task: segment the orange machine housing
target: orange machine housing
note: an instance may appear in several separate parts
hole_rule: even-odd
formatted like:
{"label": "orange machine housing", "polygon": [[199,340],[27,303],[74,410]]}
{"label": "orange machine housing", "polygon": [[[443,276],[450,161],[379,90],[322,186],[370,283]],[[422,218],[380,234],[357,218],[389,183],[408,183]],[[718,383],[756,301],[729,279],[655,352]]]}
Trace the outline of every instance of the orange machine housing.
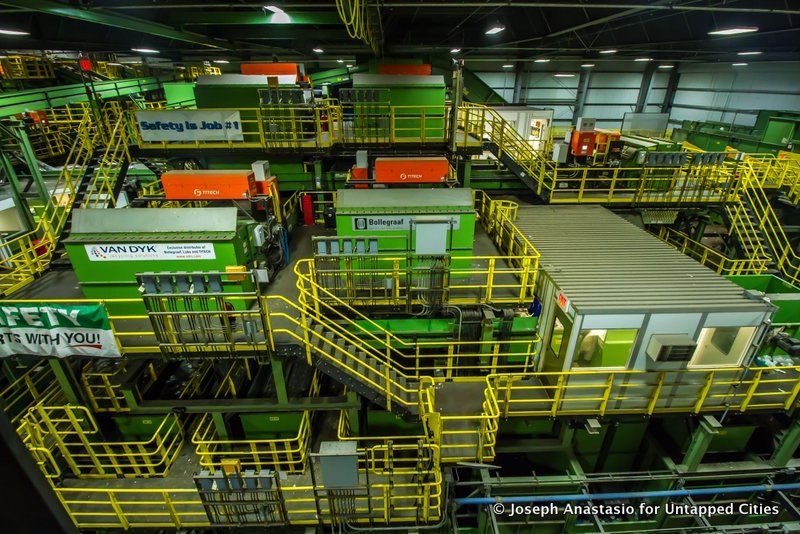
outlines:
{"label": "orange machine housing", "polygon": [[595,150],[597,138],[597,132],[593,131],[573,131],[571,141],[571,152],[573,156],[591,156]]}
{"label": "orange machine housing", "polygon": [[172,200],[236,200],[249,198],[255,196],[257,192],[255,182],[254,173],[250,170],[178,170],[162,173],[161,180],[166,198]]}
{"label": "orange machine housing", "polygon": [[432,69],[430,64],[380,64],[378,67],[378,73],[386,75],[431,75]]}
{"label": "orange machine housing", "polygon": [[449,160],[444,157],[416,157],[412,158],[376,158],[374,165],[374,179],[376,183],[441,183],[446,181],[449,170]]}
{"label": "orange machine housing", "polygon": [[295,63],[280,63],[269,62],[265,63],[241,63],[241,73],[248,75],[266,75],[270,76],[287,75],[298,75],[298,65]]}

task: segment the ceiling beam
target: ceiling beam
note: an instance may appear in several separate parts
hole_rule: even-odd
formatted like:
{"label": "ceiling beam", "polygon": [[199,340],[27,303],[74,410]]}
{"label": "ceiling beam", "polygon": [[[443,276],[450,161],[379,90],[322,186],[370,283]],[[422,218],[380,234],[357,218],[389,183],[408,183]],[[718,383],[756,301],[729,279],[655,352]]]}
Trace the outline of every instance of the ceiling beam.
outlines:
{"label": "ceiling beam", "polygon": [[175,13],[167,12],[160,15],[160,20],[171,24],[182,25],[263,25],[282,27],[300,25],[342,25],[341,20],[336,12],[293,12],[288,15],[292,18],[289,22],[283,22],[277,23],[272,21],[274,14],[266,14],[260,10],[253,12],[218,11],[199,11]]}
{"label": "ceiling beam", "polygon": [[129,30],[208,47],[222,49],[228,49],[232,48],[230,43],[220,40],[213,39],[198,33],[183,31],[166,25],[127,15],[114,13],[101,9],[94,9],[90,10],[77,8],[52,0],[0,0],[0,4],[68,18]]}

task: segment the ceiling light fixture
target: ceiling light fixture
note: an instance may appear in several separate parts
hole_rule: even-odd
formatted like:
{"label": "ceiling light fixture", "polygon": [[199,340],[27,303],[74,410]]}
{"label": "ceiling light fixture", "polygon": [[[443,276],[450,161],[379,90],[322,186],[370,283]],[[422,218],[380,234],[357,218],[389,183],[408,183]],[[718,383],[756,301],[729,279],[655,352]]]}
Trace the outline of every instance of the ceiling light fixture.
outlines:
{"label": "ceiling light fixture", "polygon": [[216,60],[213,60],[214,63],[221,64],[228,64],[229,62],[228,60],[220,59]]}
{"label": "ceiling light fixture", "polygon": [[638,62],[647,62],[652,61],[652,58],[642,57],[641,58],[637,58],[633,61]]}
{"label": "ceiling light fixture", "polygon": [[512,64],[505,64],[501,66],[504,68],[512,68],[515,66]]}
{"label": "ceiling light fixture", "polygon": [[503,26],[498,24],[491,27],[486,31],[486,35],[494,35],[499,33],[505,30],[505,26]]}
{"label": "ceiling light fixture", "polygon": [[674,65],[659,65],[658,68],[661,69],[670,69],[674,68]]}
{"label": "ceiling light fixture", "polygon": [[550,62],[550,59],[542,58],[538,59],[535,59],[534,62],[537,63],[545,63]]}
{"label": "ceiling light fixture", "polygon": [[0,29],[0,34],[11,35],[21,36],[22,35],[30,35],[29,32],[5,29]]}
{"label": "ceiling light fixture", "polygon": [[322,48],[316,47],[312,49],[312,51],[318,54],[322,54],[324,51]]}
{"label": "ceiling light fixture", "polygon": [[344,60],[342,59],[337,59],[337,61],[336,59],[337,63],[344,63]]}
{"label": "ceiling light fixture", "polygon": [[721,35],[725,36],[756,32],[758,31],[758,27],[734,27],[732,28],[713,30],[708,32],[709,35]]}
{"label": "ceiling light fixture", "polygon": [[135,52],[150,54],[156,54],[160,53],[158,50],[146,48],[132,48],[131,50]]}
{"label": "ceiling light fixture", "polygon": [[273,13],[279,13],[284,12],[284,10],[274,5],[267,5],[263,6],[263,10],[269,11]]}
{"label": "ceiling light fixture", "polygon": [[763,53],[760,51],[745,51],[741,52],[738,52],[737,55],[742,56],[749,56],[760,55]]}
{"label": "ceiling light fixture", "polygon": [[560,77],[564,78],[575,77],[575,74],[569,73],[558,73],[554,74],[554,77]]}
{"label": "ceiling light fixture", "polygon": [[745,62],[735,62],[737,63],[732,63],[732,66],[746,66],[749,64]]}
{"label": "ceiling light fixture", "polygon": [[461,49],[459,48],[454,48],[450,50],[451,55],[452,54],[457,54],[461,52]]}
{"label": "ceiling light fixture", "polygon": [[582,68],[591,68],[595,66],[595,64],[591,63],[586,63],[581,65]]}
{"label": "ceiling light fixture", "polygon": [[617,50],[615,49],[608,49],[604,50],[600,50],[599,53],[602,54],[613,54],[617,53]]}
{"label": "ceiling light fixture", "polygon": [[353,64],[347,64],[346,67],[348,68],[352,68],[353,66]]}

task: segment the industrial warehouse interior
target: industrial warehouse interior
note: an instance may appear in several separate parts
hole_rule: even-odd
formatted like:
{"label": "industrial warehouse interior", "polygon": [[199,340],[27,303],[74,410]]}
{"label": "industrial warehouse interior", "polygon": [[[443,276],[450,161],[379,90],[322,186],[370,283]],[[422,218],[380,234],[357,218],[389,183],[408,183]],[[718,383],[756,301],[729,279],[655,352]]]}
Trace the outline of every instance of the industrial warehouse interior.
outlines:
{"label": "industrial warehouse interior", "polygon": [[0,0],[0,466],[0,522],[9,533],[146,532],[429,533],[800,533],[800,3],[788,0],[520,1],[380,0]]}

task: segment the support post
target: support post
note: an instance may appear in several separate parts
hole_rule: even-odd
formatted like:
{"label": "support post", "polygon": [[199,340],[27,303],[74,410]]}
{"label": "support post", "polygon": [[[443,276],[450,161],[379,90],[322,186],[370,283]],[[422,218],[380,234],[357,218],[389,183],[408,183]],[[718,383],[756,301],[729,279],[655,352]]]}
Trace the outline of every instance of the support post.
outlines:
{"label": "support post", "polygon": [[700,423],[693,433],[691,441],[682,461],[677,467],[680,472],[692,472],[696,470],[700,464],[714,436],[719,433],[722,426],[717,419],[712,416],[702,416]]}
{"label": "support post", "polygon": [[26,209],[27,204],[22,197],[22,189],[12,164],[6,153],[0,150],[0,168],[7,177],[13,199],[24,231],[30,231],[34,225],[33,217],[28,209]]}
{"label": "support post", "polygon": [[769,460],[772,465],[776,467],[786,467],[800,445],[800,420],[795,420],[785,432],[776,445],[775,449]]}
{"label": "support post", "polygon": [[514,70],[515,77],[514,82],[514,86],[512,100],[512,104],[519,104],[523,103],[522,98],[522,93],[526,85],[527,72],[525,70],[525,64],[522,62],[516,62]]}
{"label": "support post", "polygon": [[283,367],[283,361],[275,356],[270,357],[271,362],[272,372],[275,385],[275,389],[278,402],[283,404],[288,403],[288,398],[285,380],[285,375]]}
{"label": "support post", "polygon": [[669,78],[666,91],[665,90],[664,100],[661,106],[661,113],[666,113],[671,114],[671,112],[680,77],[678,64],[676,64],[673,69],[670,70]]}
{"label": "support post", "polygon": [[[351,436],[360,436],[361,410],[358,408],[352,408],[347,410],[349,425],[349,431]],[[346,395],[348,402],[352,402],[355,406],[359,401],[357,394],[352,391],[347,391]]]}
{"label": "support post", "polygon": [[572,121],[573,126],[577,124],[577,119],[582,116],[587,95],[589,90],[589,85],[592,71],[585,69],[580,72],[578,84],[578,90],[574,107]]}
{"label": "support post", "polygon": [[20,124],[17,132],[20,147],[26,164],[37,189],[38,195],[43,204],[47,204],[50,199],[50,192],[47,187],[42,176],[37,160],[28,136],[22,124]]}
{"label": "support post", "polygon": [[58,383],[67,399],[70,404],[79,405],[89,405],[84,399],[81,388],[79,387],[79,383],[72,369],[64,359],[50,359],[49,363]]}
{"label": "support post", "polygon": [[652,88],[653,77],[656,67],[652,62],[647,65],[644,71],[635,109],[635,113],[644,113]]}

